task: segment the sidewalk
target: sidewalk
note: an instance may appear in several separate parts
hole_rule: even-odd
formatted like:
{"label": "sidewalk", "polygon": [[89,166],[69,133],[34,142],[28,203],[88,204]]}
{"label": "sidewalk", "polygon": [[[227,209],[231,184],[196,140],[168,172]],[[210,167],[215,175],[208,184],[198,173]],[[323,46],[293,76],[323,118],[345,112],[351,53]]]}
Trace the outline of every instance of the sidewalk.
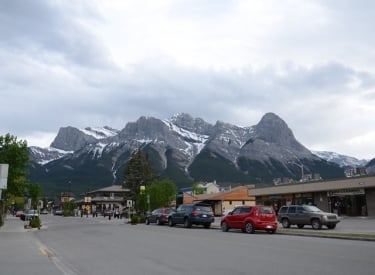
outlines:
{"label": "sidewalk", "polygon": [[[313,230],[310,226],[306,226],[302,229],[298,229],[295,225],[290,228],[283,228],[280,223],[277,230],[277,234],[292,235],[308,236],[315,237],[336,238],[358,240],[375,241],[375,217],[356,217],[342,216],[340,221],[335,229],[330,230],[323,226],[321,230]],[[220,218],[216,216],[215,221],[212,225],[212,228],[216,229],[220,229]]]}
{"label": "sidewalk", "polygon": [[26,229],[25,230],[24,225],[29,223],[28,222],[22,221],[20,218],[9,215],[7,215],[5,219],[4,224],[1,228],[0,226],[0,233],[5,232],[15,232],[22,233],[30,231],[36,230],[38,229]]}

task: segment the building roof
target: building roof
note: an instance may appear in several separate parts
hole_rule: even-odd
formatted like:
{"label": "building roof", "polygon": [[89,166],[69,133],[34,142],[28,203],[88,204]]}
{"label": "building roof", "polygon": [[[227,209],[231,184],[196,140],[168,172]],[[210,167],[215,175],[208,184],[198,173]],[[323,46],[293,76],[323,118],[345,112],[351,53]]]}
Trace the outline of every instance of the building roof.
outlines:
{"label": "building roof", "polygon": [[102,188],[87,192],[87,194],[91,194],[95,193],[104,192],[123,193],[130,192],[130,190],[122,187],[122,185],[113,185],[111,186],[110,186]]}
{"label": "building roof", "polygon": [[300,193],[314,192],[325,191],[331,191],[344,189],[363,188],[375,187],[375,176],[370,176],[366,177],[358,177],[338,180],[324,181],[315,182],[307,183],[302,183],[288,184],[269,187],[261,188],[250,189],[249,191],[250,195],[254,196],[273,195],[281,194]]}

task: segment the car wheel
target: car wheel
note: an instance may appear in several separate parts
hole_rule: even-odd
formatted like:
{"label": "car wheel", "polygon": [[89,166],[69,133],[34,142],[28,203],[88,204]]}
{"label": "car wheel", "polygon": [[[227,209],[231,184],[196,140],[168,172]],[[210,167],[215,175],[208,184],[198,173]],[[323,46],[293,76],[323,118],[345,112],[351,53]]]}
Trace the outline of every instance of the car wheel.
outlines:
{"label": "car wheel", "polygon": [[322,225],[319,219],[313,219],[311,222],[312,228],[315,230],[321,229]]}
{"label": "car wheel", "polygon": [[222,222],[221,226],[221,230],[224,232],[226,232],[230,229],[229,228],[226,222]]}
{"label": "car wheel", "polygon": [[336,226],[336,224],[330,224],[326,226],[328,227],[326,228],[330,229],[334,229]]}
{"label": "car wheel", "polygon": [[174,224],[172,220],[172,218],[169,218],[168,220],[168,224],[171,228],[172,226],[173,228]]}
{"label": "car wheel", "polygon": [[156,218],[156,223],[157,225],[161,225],[159,218]]}
{"label": "car wheel", "polygon": [[184,221],[184,227],[186,228],[190,228],[191,227],[191,223],[188,218],[185,218]]}
{"label": "car wheel", "polygon": [[245,232],[249,234],[253,234],[254,232],[254,228],[251,222],[247,222],[245,226]]}
{"label": "car wheel", "polygon": [[145,221],[146,225],[149,225],[150,223],[149,219],[147,217]]}
{"label": "car wheel", "polygon": [[304,225],[303,224],[299,224],[296,226],[300,229],[303,229]]}
{"label": "car wheel", "polygon": [[204,227],[205,229],[209,229],[211,225],[209,222],[208,224],[204,224]]}
{"label": "car wheel", "polygon": [[283,228],[290,228],[290,223],[288,219],[287,218],[283,218],[282,220],[282,224]]}

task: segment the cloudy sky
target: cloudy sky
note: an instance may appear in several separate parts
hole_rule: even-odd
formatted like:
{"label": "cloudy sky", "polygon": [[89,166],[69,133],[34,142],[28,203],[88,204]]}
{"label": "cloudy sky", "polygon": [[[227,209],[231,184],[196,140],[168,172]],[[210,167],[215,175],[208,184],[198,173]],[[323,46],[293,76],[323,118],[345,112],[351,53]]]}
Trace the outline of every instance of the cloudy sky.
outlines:
{"label": "cloudy sky", "polygon": [[79,128],[107,125],[119,129],[142,116],[152,116],[163,119],[183,111],[213,124],[218,120],[241,126],[256,125],[265,113],[274,112],[286,122],[300,142],[311,150],[326,150],[366,159],[375,158],[375,1],[335,0],[126,0],[56,1],[52,0],[0,0],[0,136],[9,133],[27,141],[29,145],[48,147],[61,127],[72,126]]}

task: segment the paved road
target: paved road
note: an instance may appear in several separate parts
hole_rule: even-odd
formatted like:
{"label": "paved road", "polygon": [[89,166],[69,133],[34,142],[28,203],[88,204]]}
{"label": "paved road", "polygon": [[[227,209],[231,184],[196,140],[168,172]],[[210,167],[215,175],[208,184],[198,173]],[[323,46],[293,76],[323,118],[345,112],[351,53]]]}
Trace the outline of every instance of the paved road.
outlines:
{"label": "paved road", "polygon": [[43,217],[44,229],[25,232],[22,228],[22,222],[18,220],[7,220],[8,225],[0,230],[0,274],[40,274],[77,274],[81,275],[126,274],[134,275],[141,274],[163,275],[190,274],[224,275],[233,274],[341,274],[373,274],[374,264],[375,242],[370,242],[302,237],[288,236],[279,234],[271,235],[264,233],[249,235],[236,231],[224,233],[219,230],[209,230],[201,228],[186,229],[179,227],[136,225],[125,224],[123,220],[109,220],[101,217],[95,218],[68,218],[48,216]]}

